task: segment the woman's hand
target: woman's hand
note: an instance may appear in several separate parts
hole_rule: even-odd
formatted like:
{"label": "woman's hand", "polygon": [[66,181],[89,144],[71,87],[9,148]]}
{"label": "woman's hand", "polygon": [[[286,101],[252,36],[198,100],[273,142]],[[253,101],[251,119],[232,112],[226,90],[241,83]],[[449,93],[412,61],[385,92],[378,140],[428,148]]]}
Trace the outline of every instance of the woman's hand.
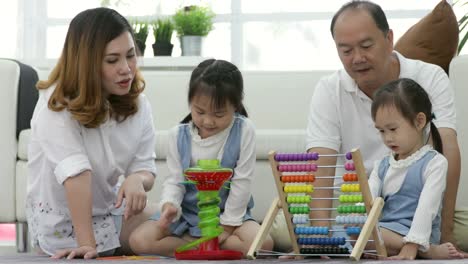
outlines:
{"label": "woman's hand", "polygon": [[77,248],[58,250],[54,255],[50,257],[54,259],[59,259],[63,258],[70,259],[76,258],[91,259],[96,258],[98,255],[98,251],[97,253],[96,248],[89,246],[82,246],[78,248]]}
{"label": "woman's hand", "polygon": [[126,200],[126,206],[124,214],[124,219],[127,220],[133,216],[138,214],[143,211],[146,205],[147,201],[147,197],[144,185],[143,179],[139,173],[135,173],[130,175],[125,179],[120,188],[118,194],[117,201],[115,205],[116,208],[119,208],[122,204],[124,197]]}

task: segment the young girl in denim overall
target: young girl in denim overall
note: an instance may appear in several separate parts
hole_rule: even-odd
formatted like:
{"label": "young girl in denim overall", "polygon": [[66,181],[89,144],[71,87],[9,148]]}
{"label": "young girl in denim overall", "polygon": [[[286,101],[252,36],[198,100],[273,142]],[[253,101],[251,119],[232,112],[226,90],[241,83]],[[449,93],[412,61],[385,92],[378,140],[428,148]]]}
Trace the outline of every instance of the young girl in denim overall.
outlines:
{"label": "young girl in denim overall", "polygon": [[[201,236],[198,226],[197,190],[193,184],[180,184],[185,181],[183,173],[185,169],[195,166],[199,159],[217,159],[221,161],[221,166],[233,169],[233,176],[220,192],[220,222],[224,232],[218,237],[221,249],[237,250],[246,254],[250,245],[259,229],[259,225],[252,219],[251,212],[253,201],[251,195],[251,182],[254,175],[254,169],[256,160],[255,149],[255,129],[253,124],[247,117],[247,113],[242,102],[244,97],[242,75],[236,66],[226,61],[210,59],[200,63],[191,76],[188,95],[190,114],[177,126],[172,129],[169,134],[167,161],[169,173],[164,181],[160,204],[162,209],[131,235],[131,248],[138,254],[155,254],[172,256],[176,248]],[[272,250],[272,240],[268,238],[263,248]]]}
{"label": "young girl in denim overall", "polygon": [[[379,196],[384,198],[385,203],[379,224],[381,228],[382,235],[391,259],[413,259],[417,257],[436,259],[461,258],[462,256],[451,243],[440,244],[440,210],[445,188],[448,163],[446,159],[442,154],[442,142],[437,129],[432,121],[432,106],[428,95],[420,85],[411,79],[399,79],[383,86],[376,91],[371,111],[372,117],[385,145],[391,150],[391,154],[385,157],[375,165],[369,180],[369,184],[373,197]],[[429,144],[429,137],[432,138],[433,146]]]}

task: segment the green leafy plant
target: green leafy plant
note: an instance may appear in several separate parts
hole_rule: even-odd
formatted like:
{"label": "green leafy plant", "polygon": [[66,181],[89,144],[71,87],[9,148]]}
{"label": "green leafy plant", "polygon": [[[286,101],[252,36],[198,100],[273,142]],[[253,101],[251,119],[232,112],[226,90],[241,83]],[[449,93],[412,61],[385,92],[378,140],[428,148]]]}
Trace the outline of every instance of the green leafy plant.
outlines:
{"label": "green leafy plant", "polygon": [[135,40],[137,47],[137,53],[139,56],[143,56],[146,46],[146,41],[148,34],[148,23],[144,21],[140,21],[134,20],[129,23],[133,26],[132,27],[134,34]]}
{"label": "green leafy plant", "polygon": [[175,29],[179,36],[185,36],[189,35],[194,36],[206,36],[213,28],[213,19],[215,15],[210,8],[192,5],[182,8],[177,11],[173,17],[174,21]]}
{"label": "green leafy plant", "polygon": [[155,38],[155,42],[171,43],[172,34],[174,30],[174,26],[170,18],[167,19],[159,19],[155,21],[152,25],[153,29],[153,33]]}
{"label": "green leafy plant", "polygon": [[141,41],[142,43],[146,43],[146,41],[148,34],[148,24],[147,22],[139,21],[133,21],[131,22],[134,33],[134,35],[135,39]]}
{"label": "green leafy plant", "polygon": [[[468,39],[468,27],[467,29],[468,23],[468,12],[467,12],[460,18],[458,22],[459,28],[460,38],[458,48],[458,53],[460,53],[466,43]],[[454,2],[454,7],[456,8],[458,7],[468,9],[468,0],[458,0]]]}

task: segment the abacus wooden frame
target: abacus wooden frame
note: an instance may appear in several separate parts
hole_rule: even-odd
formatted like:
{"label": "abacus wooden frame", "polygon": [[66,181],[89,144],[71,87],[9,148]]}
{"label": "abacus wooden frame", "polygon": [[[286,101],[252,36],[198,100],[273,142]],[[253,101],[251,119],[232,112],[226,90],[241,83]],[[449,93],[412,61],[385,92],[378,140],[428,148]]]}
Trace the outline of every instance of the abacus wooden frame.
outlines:
{"label": "abacus wooden frame", "polygon": [[[372,234],[377,252],[378,256],[387,256],[385,245],[378,229],[378,220],[384,204],[383,199],[378,197],[373,201],[369,187],[366,173],[361,154],[358,148],[351,151],[361,191],[366,209],[367,219],[356,242],[350,255],[351,260],[359,260],[365,248],[365,246]],[[275,160],[276,151],[270,151],[269,156],[270,164],[277,188],[279,197],[273,201],[266,215],[261,227],[250,248],[246,256],[250,259],[255,259],[258,251],[268,233],[279,210],[283,210],[288,229],[294,255],[299,259],[303,257],[300,253],[300,249],[294,234],[294,227],[292,221],[292,216],[288,211],[287,206],[283,207],[281,203],[286,203],[286,196],[283,190],[285,185],[281,180],[281,173],[278,169],[279,162]]]}

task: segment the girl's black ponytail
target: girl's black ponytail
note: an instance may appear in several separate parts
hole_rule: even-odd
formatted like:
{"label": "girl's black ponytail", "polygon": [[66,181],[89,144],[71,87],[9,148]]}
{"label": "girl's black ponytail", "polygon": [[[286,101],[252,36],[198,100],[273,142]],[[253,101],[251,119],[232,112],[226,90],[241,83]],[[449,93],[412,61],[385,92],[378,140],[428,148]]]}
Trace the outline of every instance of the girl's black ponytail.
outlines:
{"label": "girl's black ponytail", "polygon": [[434,149],[438,151],[439,153],[443,154],[443,146],[440,134],[437,128],[433,122],[432,121],[428,121],[430,122],[430,128]]}

